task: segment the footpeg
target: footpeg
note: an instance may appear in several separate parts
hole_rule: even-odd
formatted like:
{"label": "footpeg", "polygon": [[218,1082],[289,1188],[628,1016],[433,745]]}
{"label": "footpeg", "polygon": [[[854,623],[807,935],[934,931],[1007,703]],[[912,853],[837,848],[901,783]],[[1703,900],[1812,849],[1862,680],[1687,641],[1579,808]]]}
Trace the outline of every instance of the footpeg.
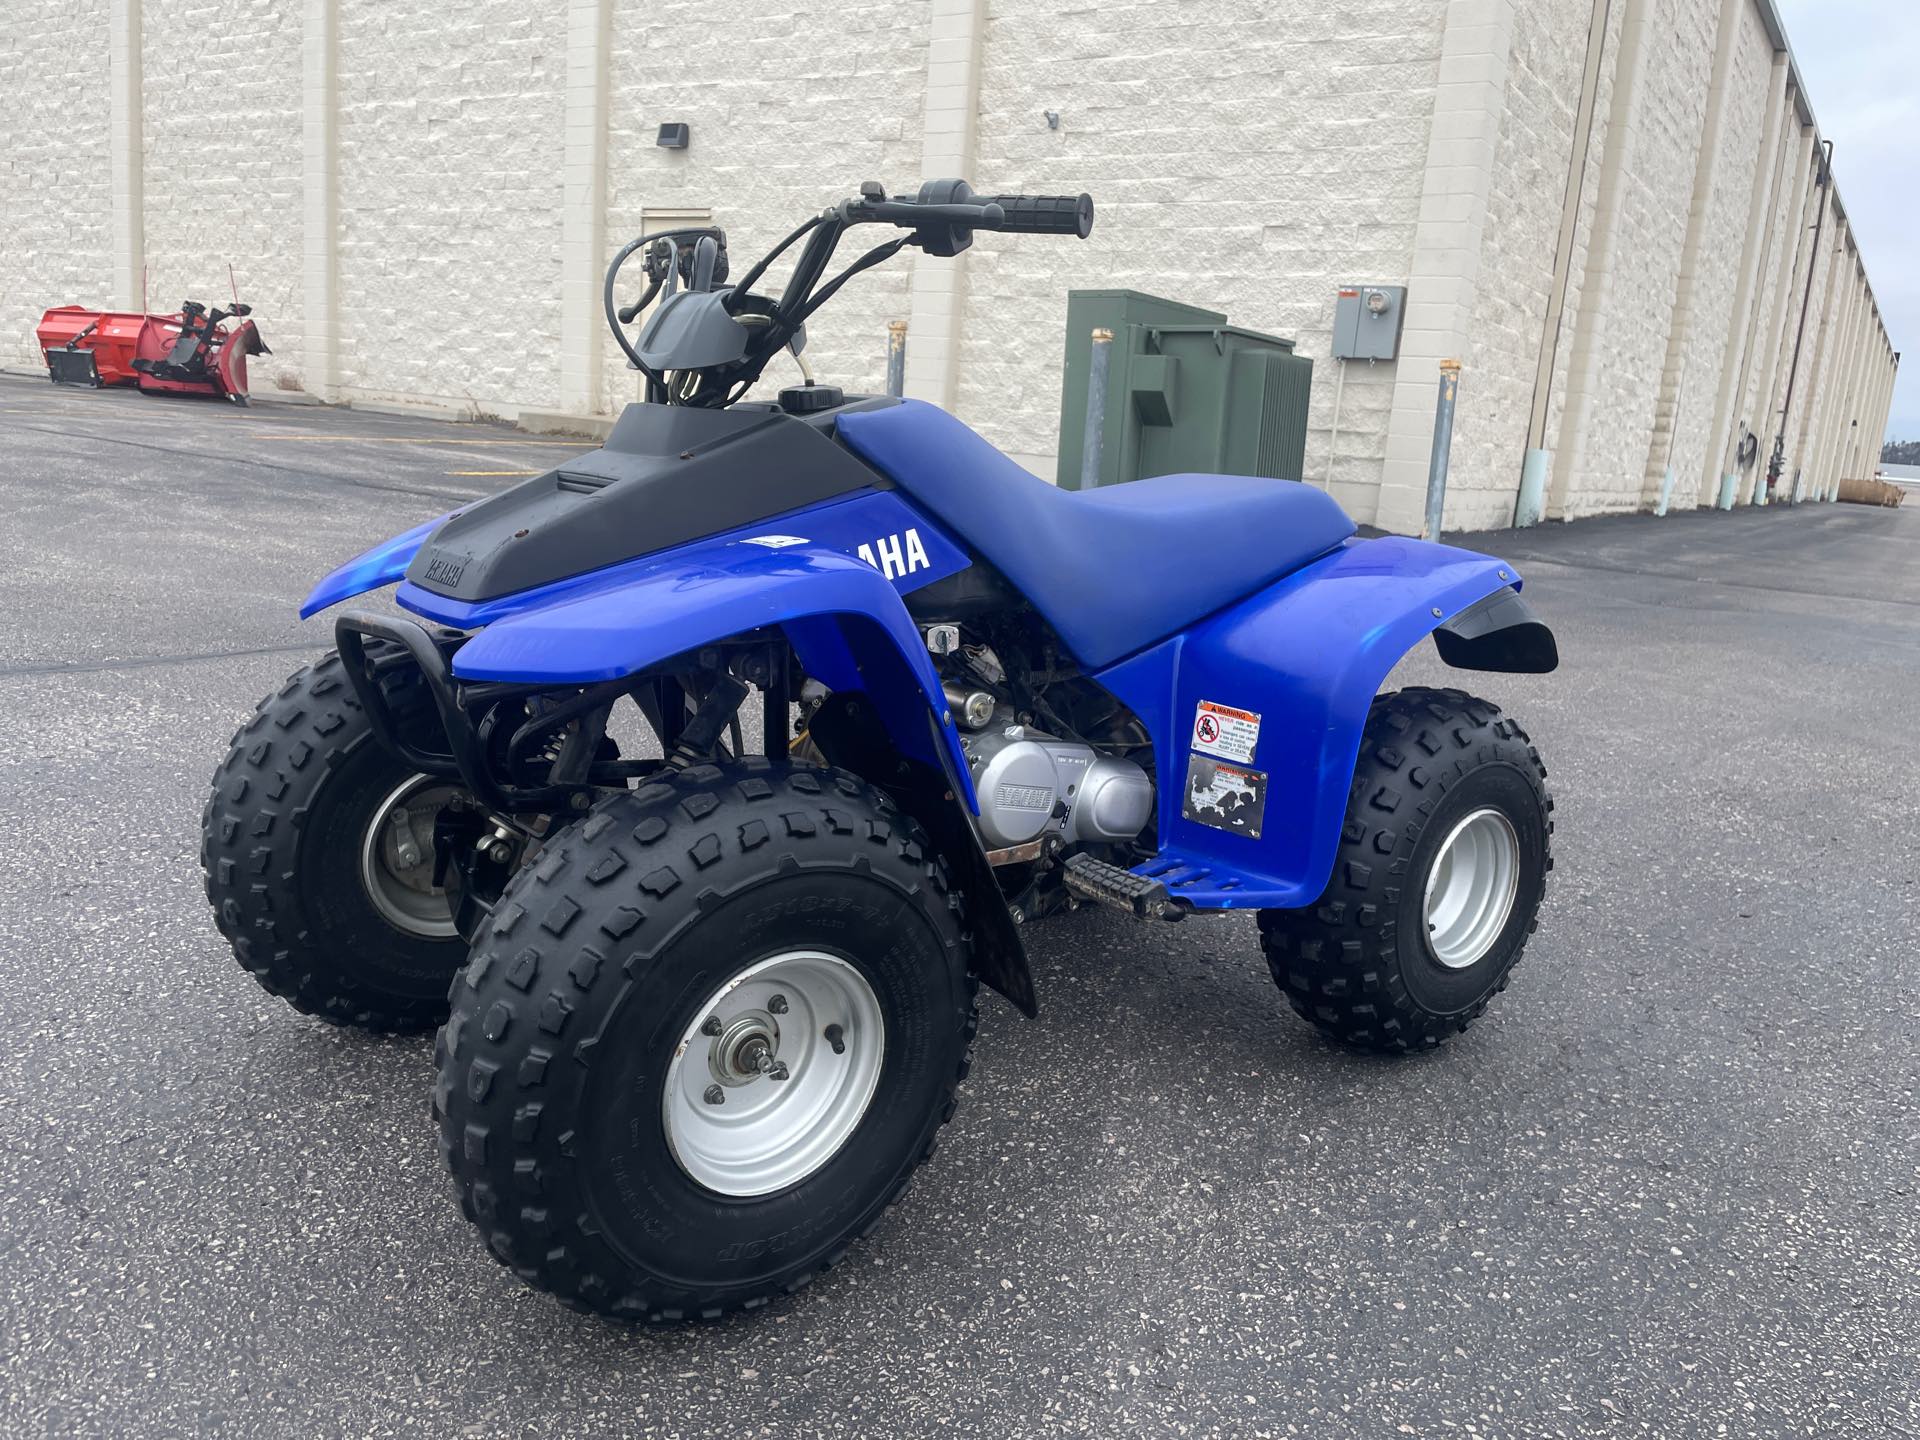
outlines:
{"label": "footpeg", "polygon": [[1180,919],[1185,912],[1170,897],[1165,884],[1158,879],[1140,875],[1085,853],[1069,856],[1063,867],[1063,885],[1074,897],[1147,919]]}

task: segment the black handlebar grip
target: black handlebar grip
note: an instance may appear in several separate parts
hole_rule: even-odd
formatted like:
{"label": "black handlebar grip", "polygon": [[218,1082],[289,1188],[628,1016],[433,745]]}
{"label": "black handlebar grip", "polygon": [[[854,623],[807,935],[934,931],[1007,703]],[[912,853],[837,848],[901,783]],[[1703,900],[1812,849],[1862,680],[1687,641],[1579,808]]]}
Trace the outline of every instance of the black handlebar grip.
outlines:
{"label": "black handlebar grip", "polygon": [[1004,223],[997,228],[1005,232],[1070,235],[1085,239],[1089,235],[1093,224],[1093,204],[1090,195],[1083,193],[1077,196],[975,195],[969,197],[970,203],[999,205],[1005,213]]}

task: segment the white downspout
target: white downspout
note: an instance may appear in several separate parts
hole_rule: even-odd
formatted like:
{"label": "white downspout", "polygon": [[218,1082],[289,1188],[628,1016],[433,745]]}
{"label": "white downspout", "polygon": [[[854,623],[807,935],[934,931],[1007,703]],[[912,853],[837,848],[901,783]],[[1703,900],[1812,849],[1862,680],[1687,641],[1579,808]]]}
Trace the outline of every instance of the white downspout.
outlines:
{"label": "white downspout", "polygon": [[[971,178],[978,113],[978,86],[987,0],[931,0],[930,40],[925,85],[921,179]],[[944,260],[916,259],[910,283],[909,342],[906,360],[905,395],[951,409],[955,393],[965,297],[966,255]]]}
{"label": "white downspout", "polygon": [[1587,171],[1612,0],[1593,0],[1581,96],[1576,116],[1551,287],[1537,355],[1532,408],[1514,519],[1515,527],[1529,527],[1542,519],[1552,456],[1545,446],[1553,374],[1561,335],[1584,184]]}
{"label": "white downspout", "polygon": [[108,22],[111,276],[113,303],[124,310],[144,309],[143,76],[141,0],[111,0]]}

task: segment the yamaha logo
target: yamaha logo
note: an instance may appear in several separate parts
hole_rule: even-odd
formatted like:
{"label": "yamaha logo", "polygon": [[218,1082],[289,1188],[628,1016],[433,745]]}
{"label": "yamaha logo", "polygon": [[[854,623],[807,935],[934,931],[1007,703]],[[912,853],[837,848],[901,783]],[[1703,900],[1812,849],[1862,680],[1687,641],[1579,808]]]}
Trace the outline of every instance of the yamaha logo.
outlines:
{"label": "yamaha logo", "polygon": [[917,529],[909,528],[903,534],[889,535],[859,546],[857,554],[860,559],[877,569],[889,580],[917,571],[931,568],[931,562]]}
{"label": "yamaha logo", "polygon": [[430,558],[426,572],[426,579],[430,583],[452,587],[459,583],[465,567],[471,557],[463,554],[441,554]]}

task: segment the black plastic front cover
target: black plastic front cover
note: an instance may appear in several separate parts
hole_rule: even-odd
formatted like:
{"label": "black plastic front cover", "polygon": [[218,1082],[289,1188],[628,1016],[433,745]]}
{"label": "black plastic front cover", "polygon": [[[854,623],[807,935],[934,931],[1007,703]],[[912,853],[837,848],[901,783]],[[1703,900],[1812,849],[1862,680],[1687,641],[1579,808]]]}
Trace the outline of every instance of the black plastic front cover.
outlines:
{"label": "black plastic front cover", "polygon": [[796,419],[772,408],[742,407],[720,410],[635,403],[626,409],[603,447],[465,509],[430,535],[408,568],[406,579],[436,594],[465,601],[481,601],[515,593],[725,531],[865,488],[890,488],[887,481],[830,438],[831,416]]}

